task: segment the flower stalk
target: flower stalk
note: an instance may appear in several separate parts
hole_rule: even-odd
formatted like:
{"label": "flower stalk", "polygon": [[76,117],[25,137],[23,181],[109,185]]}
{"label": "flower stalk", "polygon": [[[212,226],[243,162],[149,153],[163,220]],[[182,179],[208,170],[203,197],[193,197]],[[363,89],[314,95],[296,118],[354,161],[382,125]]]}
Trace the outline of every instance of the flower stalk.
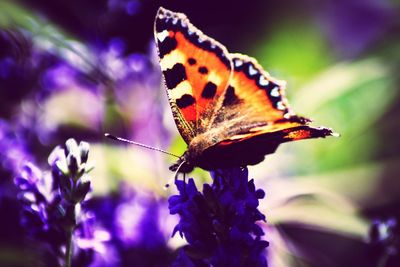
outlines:
{"label": "flower stalk", "polygon": [[73,243],[72,239],[73,233],[73,229],[71,229],[67,234],[66,252],[65,264],[66,262],[66,267],[71,267],[71,264],[73,252]]}

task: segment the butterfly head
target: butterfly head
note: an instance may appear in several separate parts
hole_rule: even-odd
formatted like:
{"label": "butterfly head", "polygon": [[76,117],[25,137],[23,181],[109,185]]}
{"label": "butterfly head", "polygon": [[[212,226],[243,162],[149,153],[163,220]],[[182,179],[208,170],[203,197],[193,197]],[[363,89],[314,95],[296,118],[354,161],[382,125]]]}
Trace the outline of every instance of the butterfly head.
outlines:
{"label": "butterfly head", "polygon": [[169,167],[169,170],[176,172],[186,173],[190,173],[194,168],[194,166],[188,159],[186,151],[178,160],[178,161]]}

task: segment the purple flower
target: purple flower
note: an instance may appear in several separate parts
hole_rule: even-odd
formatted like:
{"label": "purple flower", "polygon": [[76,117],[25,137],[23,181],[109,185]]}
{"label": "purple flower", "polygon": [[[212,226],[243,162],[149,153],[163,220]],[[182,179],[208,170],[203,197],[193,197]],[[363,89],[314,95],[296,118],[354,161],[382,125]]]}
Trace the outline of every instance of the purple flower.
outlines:
{"label": "purple flower", "polygon": [[62,64],[61,62],[46,70],[43,74],[42,79],[42,84],[47,91],[63,89],[72,85],[76,83],[77,76],[78,74],[78,70],[69,65],[64,62]]}
{"label": "purple flower", "polygon": [[256,190],[253,180],[248,181],[248,170],[241,168],[233,168],[235,169],[219,170],[212,173],[213,181],[212,185],[204,184],[202,192],[198,191],[193,179],[189,179],[188,182],[177,180],[176,185],[180,194],[169,197],[170,214],[179,214],[180,220],[173,233],[177,232],[187,240],[188,245],[183,248],[184,252],[177,259],[176,264],[187,266],[185,262],[189,261],[196,266],[267,266],[265,249],[269,243],[261,239],[264,234],[260,226],[255,223],[259,221],[265,221],[265,216],[257,209],[259,202],[265,195],[261,189]]}
{"label": "purple flower", "polygon": [[25,161],[32,161],[32,157],[28,151],[27,146],[23,138],[18,134],[14,130],[12,126],[8,123],[0,119],[0,151],[3,151],[0,154],[0,168],[5,171],[9,172],[14,175],[20,171],[20,169]]}
{"label": "purple flower", "polygon": [[106,51],[108,51],[100,56],[104,67],[111,73],[117,73],[112,75],[117,78],[114,82],[113,93],[121,115],[128,124],[126,129],[127,133],[120,133],[125,137],[151,146],[160,147],[165,147],[170,143],[171,135],[162,122],[165,115],[166,100],[164,93],[160,88],[161,82],[161,77],[156,55],[154,43],[150,48],[150,55],[138,53],[134,53],[124,56],[121,51],[119,42],[113,40]]}
{"label": "purple flower", "polygon": [[396,17],[396,12],[393,12],[394,9],[392,1],[384,0],[378,1],[372,0],[352,1],[340,0],[338,1],[327,1],[321,2],[323,6],[321,18],[323,29],[328,35],[336,49],[343,57],[353,58],[358,56],[367,49],[371,48],[373,44],[380,40],[384,39],[383,37],[394,24]]}
{"label": "purple flower", "polygon": [[78,145],[74,139],[68,139],[65,148],[56,147],[49,157],[49,163],[52,168],[52,172],[43,172],[31,163],[26,163],[19,176],[14,180],[19,190],[19,198],[22,204],[21,223],[27,230],[34,242],[45,244],[50,247],[49,254],[53,256],[46,258],[46,262],[50,267],[63,258],[67,257],[71,242],[75,243],[77,248],[74,252],[74,261],[89,264],[92,260],[94,252],[105,252],[104,243],[109,240],[107,234],[96,227],[93,214],[86,212],[82,205],[90,189],[90,183],[87,173],[92,169],[87,164],[89,144],[83,141]]}
{"label": "purple flower", "polygon": [[370,250],[368,254],[376,264],[377,266],[388,267],[393,267],[398,266],[400,259],[400,228],[398,222],[395,218],[391,218],[383,220],[376,220],[372,223],[369,234],[369,238]]}
{"label": "purple flower", "polygon": [[110,11],[117,11],[124,10],[127,15],[131,16],[135,15],[140,12],[141,6],[142,5],[140,1],[138,0],[108,0],[107,4]]}
{"label": "purple flower", "polygon": [[134,262],[136,266],[169,266],[174,256],[174,252],[167,244],[173,226],[176,221],[169,215],[167,205],[163,199],[156,199],[152,194],[139,191],[136,191],[127,184],[121,184],[119,191],[114,195],[97,198],[92,199],[89,204],[91,211],[96,214],[97,222],[111,234],[112,256],[119,260],[119,266],[131,266]]}
{"label": "purple flower", "polygon": [[161,207],[161,203],[158,203],[155,199],[145,198],[139,196],[135,196],[124,201],[117,205],[114,218],[114,224],[116,232],[116,237],[127,247],[141,246],[150,247],[165,246],[166,242],[166,238],[160,228],[158,224],[159,211]]}
{"label": "purple flower", "polygon": [[15,61],[10,57],[0,58],[0,78],[5,79],[9,76],[15,64]]}
{"label": "purple flower", "polygon": [[90,188],[90,182],[86,174],[93,168],[87,165],[88,154],[89,150],[89,144],[85,142],[82,142],[78,145],[74,139],[70,139],[66,141],[66,148],[56,147],[50,155],[48,160],[50,165],[52,166],[52,173],[55,181],[59,183],[61,194],[64,199],[74,204],[76,204],[83,201]]}

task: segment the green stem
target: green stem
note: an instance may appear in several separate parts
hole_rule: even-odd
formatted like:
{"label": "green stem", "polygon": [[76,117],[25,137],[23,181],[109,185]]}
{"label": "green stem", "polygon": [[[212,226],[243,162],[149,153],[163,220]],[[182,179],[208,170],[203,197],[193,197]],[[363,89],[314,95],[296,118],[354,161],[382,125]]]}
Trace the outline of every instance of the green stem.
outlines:
{"label": "green stem", "polygon": [[73,231],[72,229],[68,231],[67,242],[66,246],[65,263],[65,267],[71,267],[71,264],[73,252],[73,244],[72,239]]}

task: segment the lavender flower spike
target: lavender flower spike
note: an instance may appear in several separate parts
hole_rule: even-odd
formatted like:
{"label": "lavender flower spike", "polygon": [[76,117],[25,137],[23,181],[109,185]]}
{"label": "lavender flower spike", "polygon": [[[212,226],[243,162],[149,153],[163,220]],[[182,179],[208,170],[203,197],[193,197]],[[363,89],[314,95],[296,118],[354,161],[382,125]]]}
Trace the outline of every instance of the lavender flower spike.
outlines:
{"label": "lavender flower spike", "polygon": [[185,237],[188,243],[181,251],[175,263],[178,266],[267,266],[265,249],[269,243],[261,239],[264,234],[262,228],[255,223],[259,221],[265,221],[265,216],[257,209],[259,202],[265,195],[264,191],[260,189],[256,190],[253,180],[248,181],[248,173],[247,168],[234,168],[225,170],[219,170],[212,173],[213,181],[212,185],[204,184],[202,193],[198,191],[193,179],[189,179],[188,182],[177,180],[176,185],[180,194],[169,197],[170,214],[179,214],[180,220],[174,231]]}
{"label": "lavender flower spike", "polygon": [[58,181],[61,193],[64,199],[72,203],[76,204],[83,201],[90,188],[90,180],[89,182],[86,175],[93,167],[87,166],[87,162],[89,149],[89,144],[85,142],[80,142],[79,147],[74,139],[68,139],[66,142],[66,148],[56,147],[50,155],[49,158],[49,163],[52,167],[52,173],[56,181]]}
{"label": "lavender flower spike", "polygon": [[89,144],[81,141],[79,146],[73,138],[66,141],[65,148],[59,146],[54,149],[49,156],[48,161],[51,167],[51,173],[42,172],[36,167],[31,164],[26,164],[21,174],[15,178],[15,183],[18,187],[20,191],[19,196],[21,200],[23,208],[22,217],[22,223],[30,232],[32,237],[39,243],[43,243],[51,247],[52,258],[48,257],[48,266],[57,266],[61,265],[71,267],[74,242],[80,250],[76,250],[74,254],[82,262],[90,263],[90,259],[93,255],[93,248],[91,252],[85,247],[79,247],[81,243],[80,240],[86,240],[86,245],[88,240],[94,237],[90,222],[94,218],[81,207],[90,189],[90,181],[87,173],[92,169],[87,164],[89,149]]}

